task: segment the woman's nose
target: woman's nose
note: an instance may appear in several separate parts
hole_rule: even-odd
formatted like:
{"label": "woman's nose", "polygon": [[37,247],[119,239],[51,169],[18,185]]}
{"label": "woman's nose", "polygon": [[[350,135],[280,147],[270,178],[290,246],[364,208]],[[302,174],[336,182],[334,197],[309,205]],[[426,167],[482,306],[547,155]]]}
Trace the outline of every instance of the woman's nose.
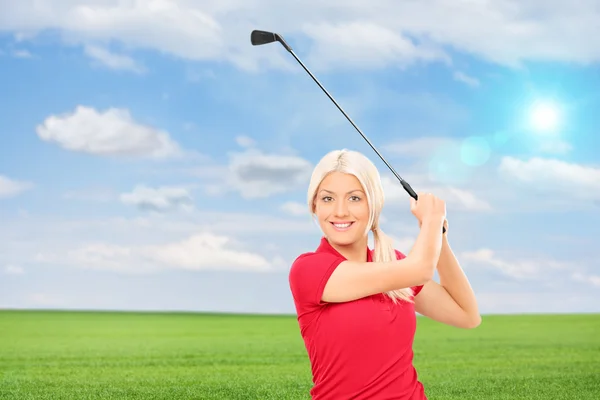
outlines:
{"label": "woman's nose", "polygon": [[338,216],[346,216],[348,213],[348,208],[345,202],[339,202],[336,204],[335,211],[335,215]]}

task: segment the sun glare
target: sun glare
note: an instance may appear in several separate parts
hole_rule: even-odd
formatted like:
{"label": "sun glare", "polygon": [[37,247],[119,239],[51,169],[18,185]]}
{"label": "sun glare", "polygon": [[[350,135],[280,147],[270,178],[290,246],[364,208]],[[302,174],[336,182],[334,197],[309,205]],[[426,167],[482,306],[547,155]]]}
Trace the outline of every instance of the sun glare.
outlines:
{"label": "sun glare", "polygon": [[531,110],[530,118],[532,126],[536,131],[543,132],[550,132],[556,129],[559,123],[559,111],[557,106],[551,103],[544,103],[540,102],[534,104]]}

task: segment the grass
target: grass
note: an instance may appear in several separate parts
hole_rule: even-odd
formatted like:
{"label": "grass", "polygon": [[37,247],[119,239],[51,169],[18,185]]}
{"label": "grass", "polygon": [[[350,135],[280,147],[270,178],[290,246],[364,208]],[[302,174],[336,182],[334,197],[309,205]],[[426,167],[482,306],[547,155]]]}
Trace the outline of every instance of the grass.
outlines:
{"label": "grass", "polygon": [[[310,366],[293,316],[260,316],[163,313],[69,312],[49,311],[0,311],[0,399],[220,399],[308,399],[311,386]],[[415,348],[415,365],[430,400],[441,399],[599,399],[600,393],[600,314],[576,315],[485,316],[482,325],[473,331],[460,330],[419,318]]]}

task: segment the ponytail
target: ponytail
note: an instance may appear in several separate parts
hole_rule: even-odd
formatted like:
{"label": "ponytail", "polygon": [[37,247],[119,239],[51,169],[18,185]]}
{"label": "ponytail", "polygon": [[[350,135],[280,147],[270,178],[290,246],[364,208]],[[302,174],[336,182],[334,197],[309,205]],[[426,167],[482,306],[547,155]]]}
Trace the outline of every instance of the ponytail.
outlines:
{"label": "ponytail", "polygon": [[[370,212],[369,222],[365,228],[364,234],[368,236],[369,230],[373,231],[375,245],[373,262],[392,262],[397,260],[396,253],[391,238],[384,234],[379,227],[379,216],[383,208],[385,196],[380,175],[376,167],[369,159],[359,152],[344,149],[328,152],[316,165],[311,175],[307,196],[307,203],[310,213],[314,215],[315,209],[315,197],[320,184],[327,175],[335,171],[355,176],[359,181],[366,195],[368,201]],[[413,293],[411,288],[399,288],[385,293],[394,301],[401,300],[412,302]]]}
{"label": "ponytail", "polygon": [[[391,262],[397,260],[397,257],[395,249],[393,245],[393,240],[387,235],[376,225],[372,229],[374,240],[374,247],[373,262]],[[395,303],[398,300],[404,300],[412,303],[412,298],[413,292],[411,288],[399,288],[392,291],[386,292],[386,295],[391,298]]]}

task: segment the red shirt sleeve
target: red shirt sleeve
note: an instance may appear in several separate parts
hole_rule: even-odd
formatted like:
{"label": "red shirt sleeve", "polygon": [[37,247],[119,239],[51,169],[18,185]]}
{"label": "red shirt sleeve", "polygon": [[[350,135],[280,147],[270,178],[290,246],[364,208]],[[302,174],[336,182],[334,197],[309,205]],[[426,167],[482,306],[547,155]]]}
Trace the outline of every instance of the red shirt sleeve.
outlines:
{"label": "red shirt sleeve", "polygon": [[[423,286],[424,285],[418,285],[420,286],[416,286],[412,287],[413,293],[413,297],[415,296],[422,290]],[[397,250],[395,250],[398,261],[403,259],[407,257],[404,254]]]}
{"label": "red shirt sleeve", "polygon": [[298,315],[311,311],[325,304],[321,299],[326,283],[335,269],[344,259],[333,254],[327,253],[307,253],[298,257],[294,262],[291,267],[289,275],[289,281],[290,287],[298,313]]}

